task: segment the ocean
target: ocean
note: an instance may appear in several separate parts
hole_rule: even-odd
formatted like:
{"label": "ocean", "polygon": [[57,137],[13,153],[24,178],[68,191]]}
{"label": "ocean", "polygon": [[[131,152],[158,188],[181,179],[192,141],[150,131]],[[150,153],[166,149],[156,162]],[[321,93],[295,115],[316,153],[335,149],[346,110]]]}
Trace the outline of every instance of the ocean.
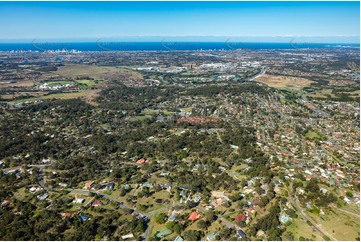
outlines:
{"label": "ocean", "polygon": [[224,50],[247,49],[253,50],[266,49],[304,49],[327,48],[347,47],[360,48],[360,44],[347,44],[313,43],[293,43],[295,42],[283,43],[257,42],[179,42],[164,41],[158,42],[102,42],[98,41],[96,42],[66,42],[62,43],[48,42],[18,43],[0,43],[0,51],[38,51],[61,50],[95,51],[170,51],[201,50]]}

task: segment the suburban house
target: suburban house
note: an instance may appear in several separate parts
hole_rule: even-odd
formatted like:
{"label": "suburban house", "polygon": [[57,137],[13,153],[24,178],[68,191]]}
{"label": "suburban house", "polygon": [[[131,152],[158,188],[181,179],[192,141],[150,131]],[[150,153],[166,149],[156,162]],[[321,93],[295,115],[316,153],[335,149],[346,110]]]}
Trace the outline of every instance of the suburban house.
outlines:
{"label": "suburban house", "polygon": [[87,183],[86,183],[84,187],[84,189],[89,189],[94,185],[94,181],[92,181]]}
{"label": "suburban house", "polygon": [[252,214],[254,214],[256,212],[254,208],[250,207],[252,208],[248,208],[248,211]]}
{"label": "suburban house", "polygon": [[198,214],[195,210],[194,213],[193,211],[189,217],[189,220],[192,221],[194,221],[200,218],[200,214]]}
{"label": "suburban house", "polygon": [[99,190],[113,190],[115,185],[114,182],[109,182],[107,183],[101,184],[99,188]]}
{"label": "suburban house", "polygon": [[1,207],[5,207],[11,204],[11,201],[9,200],[5,200],[1,203]]}
{"label": "suburban house", "polygon": [[48,193],[43,193],[45,194],[39,195],[36,197],[40,200],[44,200],[49,196]]}
{"label": "suburban house", "polygon": [[73,213],[61,213],[61,216],[64,218],[71,218],[75,216],[75,214]]}
{"label": "suburban house", "polygon": [[128,234],[123,236],[121,236],[122,240],[124,240],[134,238],[134,237],[133,233]]}
{"label": "suburban house", "polygon": [[241,239],[242,238],[246,238],[246,236],[245,232],[241,230],[237,230],[236,236],[238,236],[236,237]]}
{"label": "suburban house", "polygon": [[81,213],[79,216],[82,221],[90,220],[89,219],[89,217],[85,215],[81,215]]}
{"label": "suburban house", "polygon": [[75,203],[79,204],[83,203],[85,199],[81,198],[78,198],[74,200],[73,203]]}
{"label": "suburban house", "polygon": [[238,222],[246,220],[248,217],[249,216],[244,215],[246,214],[240,213],[236,216],[235,221],[237,221]]}
{"label": "suburban house", "polygon": [[147,163],[150,161],[145,159],[144,159],[140,159],[136,161],[136,163],[141,164]]}
{"label": "suburban house", "polygon": [[216,237],[219,236],[220,233],[218,232],[217,232],[207,235],[207,239],[208,241],[212,241],[216,240]]}
{"label": "suburban house", "polygon": [[178,212],[173,211],[171,215],[168,220],[169,221],[175,221],[179,214]]}
{"label": "suburban house", "polygon": [[97,207],[102,205],[104,204],[100,201],[94,201],[92,204],[93,207]]}
{"label": "suburban house", "polygon": [[182,237],[178,235],[174,240],[175,241],[183,241],[183,238]]}

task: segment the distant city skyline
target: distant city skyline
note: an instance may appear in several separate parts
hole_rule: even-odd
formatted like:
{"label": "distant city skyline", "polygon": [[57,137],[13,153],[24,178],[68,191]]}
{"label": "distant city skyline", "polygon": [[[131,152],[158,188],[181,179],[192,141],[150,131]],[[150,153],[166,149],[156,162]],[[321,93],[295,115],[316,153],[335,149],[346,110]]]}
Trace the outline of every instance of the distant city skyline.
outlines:
{"label": "distant city skyline", "polygon": [[233,37],[234,42],[238,38],[253,41],[277,41],[294,37],[303,37],[305,41],[326,42],[338,42],[359,43],[360,27],[360,2],[353,2],[0,2],[0,21],[1,25],[0,38],[1,42],[18,42],[22,40],[58,40],[93,41],[101,38],[106,39],[120,38],[125,39],[151,40],[158,41],[162,36],[170,39],[174,37],[188,41],[200,38],[204,41],[224,41],[224,38]]}

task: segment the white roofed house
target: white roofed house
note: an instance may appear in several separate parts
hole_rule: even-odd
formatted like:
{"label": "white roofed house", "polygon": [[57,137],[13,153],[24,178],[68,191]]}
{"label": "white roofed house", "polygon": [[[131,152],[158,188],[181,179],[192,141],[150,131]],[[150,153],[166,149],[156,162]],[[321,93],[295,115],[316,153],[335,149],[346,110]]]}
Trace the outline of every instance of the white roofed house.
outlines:
{"label": "white roofed house", "polygon": [[73,203],[81,204],[82,203],[86,200],[82,198],[78,198],[74,200]]}
{"label": "white roofed house", "polygon": [[113,182],[109,182],[107,183],[101,184],[100,183],[99,190],[113,190],[115,185],[115,183]]}
{"label": "white roofed house", "polygon": [[39,195],[36,197],[40,200],[46,200],[44,199],[48,198],[49,194],[48,196],[48,193],[43,193],[45,194]]}
{"label": "white roofed house", "polygon": [[120,237],[124,240],[134,238],[134,237],[133,233],[128,234]]}
{"label": "white roofed house", "polygon": [[329,191],[328,190],[324,188],[320,188],[320,191],[324,194],[325,194]]}

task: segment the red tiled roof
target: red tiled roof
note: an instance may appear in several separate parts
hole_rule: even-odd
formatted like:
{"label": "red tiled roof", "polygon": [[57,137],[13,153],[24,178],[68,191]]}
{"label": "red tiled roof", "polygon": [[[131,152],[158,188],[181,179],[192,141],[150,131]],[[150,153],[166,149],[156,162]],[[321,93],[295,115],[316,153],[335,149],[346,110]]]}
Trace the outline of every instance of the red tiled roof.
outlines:
{"label": "red tiled roof", "polygon": [[94,201],[92,204],[92,206],[101,206],[102,204],[102,202],[100,201]]}
{"label": "red tiled roof", "polygon": [[240,215],[239,213],[235,219],[237,221],[242,221],[248,218],[247,217],[247,216],[242,213],[240,213]]}
{"label": "red tiled roof", "polygon": [[193,212],[189,217],[189,220],[193,221],[199,218],[200,216],[197,212]]}
{"label": "red tiled roof", "polygon": [[61,215],[64,217],[74,217],[75,214],[73,213],[62,213]]}
{"label": "red tiled roof", "polygon": [[8,205],[12,202],[9,200],[5,200],[1,203],[1,207],[3,207]]}
{"label": "red tiled roof", "polygon": [[136,163],[144,164],[142,163],[147,163],[150,161],[145,159],[140,159],[136,161],[138,162]]}
{"label": "red tiled roof", "polygon": [[87,183],[86,182],[85,187],[86,189],[90,188],[94,183],[94,181],[92,181]]}

